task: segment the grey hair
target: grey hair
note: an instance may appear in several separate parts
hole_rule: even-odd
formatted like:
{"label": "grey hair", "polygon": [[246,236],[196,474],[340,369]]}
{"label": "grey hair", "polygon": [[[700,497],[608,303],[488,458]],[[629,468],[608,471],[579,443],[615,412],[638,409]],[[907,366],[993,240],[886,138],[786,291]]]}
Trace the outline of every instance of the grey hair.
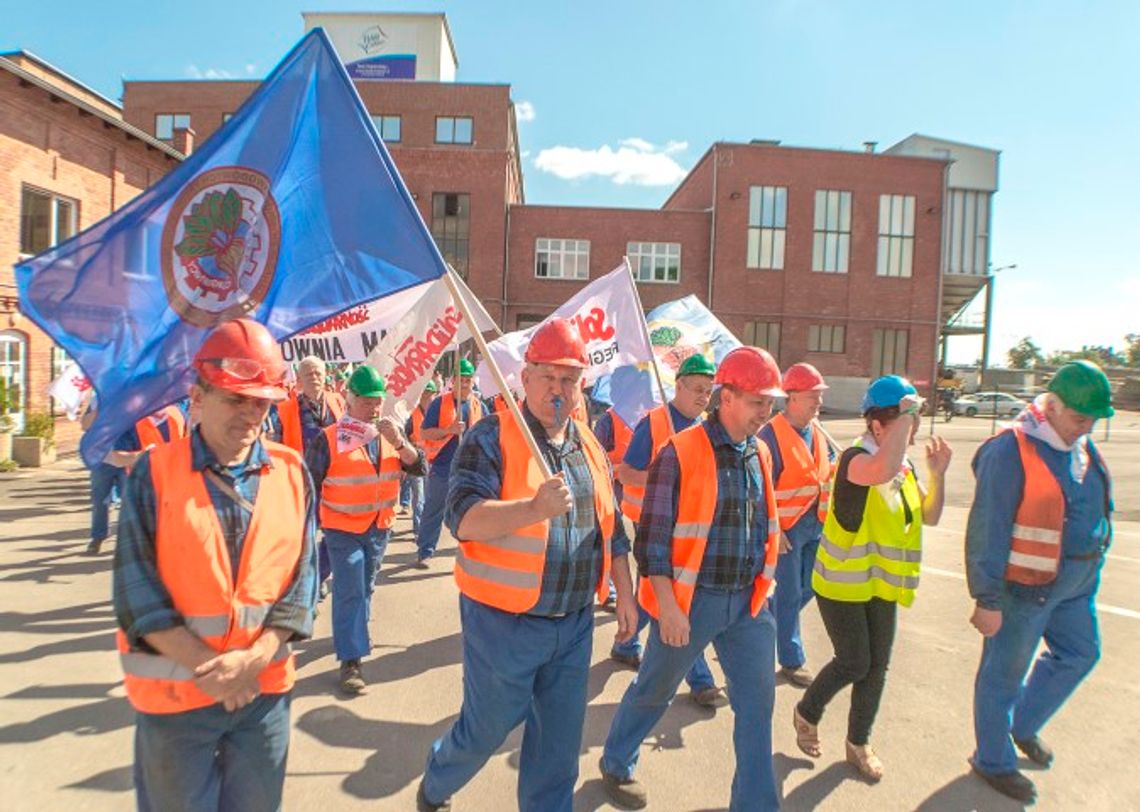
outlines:
{"label": "grey hair", "polygon": [[301,359],[298,365],[298,369],[302,371],[308,368],[318,368],[323,371],[326,370],[326,362],[318,356],[314,355],[310,355]]}

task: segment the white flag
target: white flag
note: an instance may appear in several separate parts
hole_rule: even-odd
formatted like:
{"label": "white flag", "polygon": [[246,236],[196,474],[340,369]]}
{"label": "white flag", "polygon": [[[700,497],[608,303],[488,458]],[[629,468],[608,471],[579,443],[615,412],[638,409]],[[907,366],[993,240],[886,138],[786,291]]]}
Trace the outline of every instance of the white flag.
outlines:
{"label": "white flag", "polygon": [[[417,403],[424,388],[431,378],[437,364],[449,348],[471,337],[471,333],[444,280],[440,279],[431,283],[423,297],[411,307],[405,315],[389,329],[380,343],[367,358],[366,363],[379,371],[385,378],[388,391],[382,410],[383,415],[405,421]],[[458,277],[453,276],[474,316],[480,332],[497,329],[496,324]]]}
{"label": "white flag", "polygon": [[48,395],[55,400],[66,412],[69,420],[76,420],[83,401],[84,393],[91,388],[91,384],[80,369],[77,363],[73,361],[67,364],[59,375],[49,386]]}
{"label": "white flag", "polygon": [[[624,259],[618,268],[590,283],[541,323],[526,330],[509,333],[490,343],[488,349],[503,373],[509,387],[521,388],[521,371],[524,365],[523,354],[534,333],[551,318],[562,317],[575,323],[586,346],[590,367],[585,371],[584,380],[589,383],[621,366],[646,362],[652,354],[632,275]],[[499,389],[485,361],[480,363],[475,376],[483,395],[497,394]]]}

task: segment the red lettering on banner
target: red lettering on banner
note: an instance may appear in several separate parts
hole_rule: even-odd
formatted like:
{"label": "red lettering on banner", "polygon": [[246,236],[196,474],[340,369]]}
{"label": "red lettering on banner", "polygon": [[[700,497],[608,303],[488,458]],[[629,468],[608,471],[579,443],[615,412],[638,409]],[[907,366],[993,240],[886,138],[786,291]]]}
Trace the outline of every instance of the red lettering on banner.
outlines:
{"label": "red lettering on banner", "polygon": [[577,326],[582,339],[587,344],[594,340],[607,340],[613,337],[615,330],[612,325],[607,325],[607,313],[600,308],[595,307],[585,314],[580,313],[575,315],[573,319]]}
{"label": "red lettering on banner", "polygon": [[389,389],[394,397],[402,398],[412,384],[430,372],[456,337],[463,314],[453,305],[449,305],[441,317],[431,324],[422,336],[410,336],[397,347],[391,356],[395,364],[393,369],[386,377]]}
{"label": "red lettering on banner", "polygon": [[361,305],[357,307],[331,317],[304,331],[300,335],[316,335],[345,329],[369,322],[368,305]]}

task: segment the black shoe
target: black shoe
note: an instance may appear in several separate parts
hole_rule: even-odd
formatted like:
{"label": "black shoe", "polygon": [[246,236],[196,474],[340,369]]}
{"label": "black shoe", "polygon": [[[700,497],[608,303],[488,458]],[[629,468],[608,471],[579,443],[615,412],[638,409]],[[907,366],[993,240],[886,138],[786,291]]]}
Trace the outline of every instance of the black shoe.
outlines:
{"label": "black shoe", "polygon": [[611,651],[610,658],[617,663],[636,671],[640,668],[641,660],[640,655],[622,653],[615,651]]}
{"label": "black shoe", "polygon": [[690,695],[692,701],[702,708],[713,709],[717,708],[717,702],[720,695],[720,689],[714,686],[697,690],[691,690]]}
{"label": "black shoe", "polygon": [[428,557],[418,558],[414,565],[415,569],[426,570],[430,569],[430,556]]}
{"label": "black shoe", "polygon": [[323,601],[329,594],[331,590],[331,586],[329,580],[320,582],[318,600]]}
{"label": "black shoe", "polygon": [[1014,739],[1014,743],[1021,752],[1034,763],[1044,768],[1050,767],[1054,759],[1054,753],[1037,735],[1029,739],[1023,740]]}
{"label": "black shoe", "polygon": [[424,793],[423,783],[422,779],[417,789],[416,802],[417,812],[449,812],[451,809],[451,803],[449,799],[437,804],[429,802]]}
{"label": "black shoe", "polygon": [[340,672],[340,687],[346,693],[354,695],[362,693],[366,687],[366,683],[362,675],[361,665],[359,659],[346,661],[341,665]]}
{"label": "black shoe", "polygon": [[604,761],[600,759],[599,764],[604,789],[608,797],[613,804],[624,809],[644,809],[647,805],[647,792],[644,786],[634,778],[623,779],[609,773],[604,769]]}
{"label": "black shoe", "polygon": [[93,540],[85,547],[85,554],[89,556],[95,556],[99,554],[103,540]]}
{"label": "black shoe", "polygon": [[1036,801],[1036,791],[1035,786],[1031,780],[1016,770],[1008,773],[994,774],[983,772],[971,763],[974,772],[995,790],[1004,795],[1022,803],[1030,804]]}

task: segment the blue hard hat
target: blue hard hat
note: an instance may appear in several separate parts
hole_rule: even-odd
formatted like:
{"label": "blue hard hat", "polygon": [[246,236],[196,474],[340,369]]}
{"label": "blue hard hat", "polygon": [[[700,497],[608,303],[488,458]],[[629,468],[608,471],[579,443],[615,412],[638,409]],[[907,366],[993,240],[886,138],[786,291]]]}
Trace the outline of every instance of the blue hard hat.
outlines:
{"label": "blue hard hat", "polygon": [[871,383],[866,392],[862,401],[861,411],[865,415],[870,409],[896,407],[906,395],[917,395],[917,390],[907,379],[896,375],[888,375],[879,378]]}

